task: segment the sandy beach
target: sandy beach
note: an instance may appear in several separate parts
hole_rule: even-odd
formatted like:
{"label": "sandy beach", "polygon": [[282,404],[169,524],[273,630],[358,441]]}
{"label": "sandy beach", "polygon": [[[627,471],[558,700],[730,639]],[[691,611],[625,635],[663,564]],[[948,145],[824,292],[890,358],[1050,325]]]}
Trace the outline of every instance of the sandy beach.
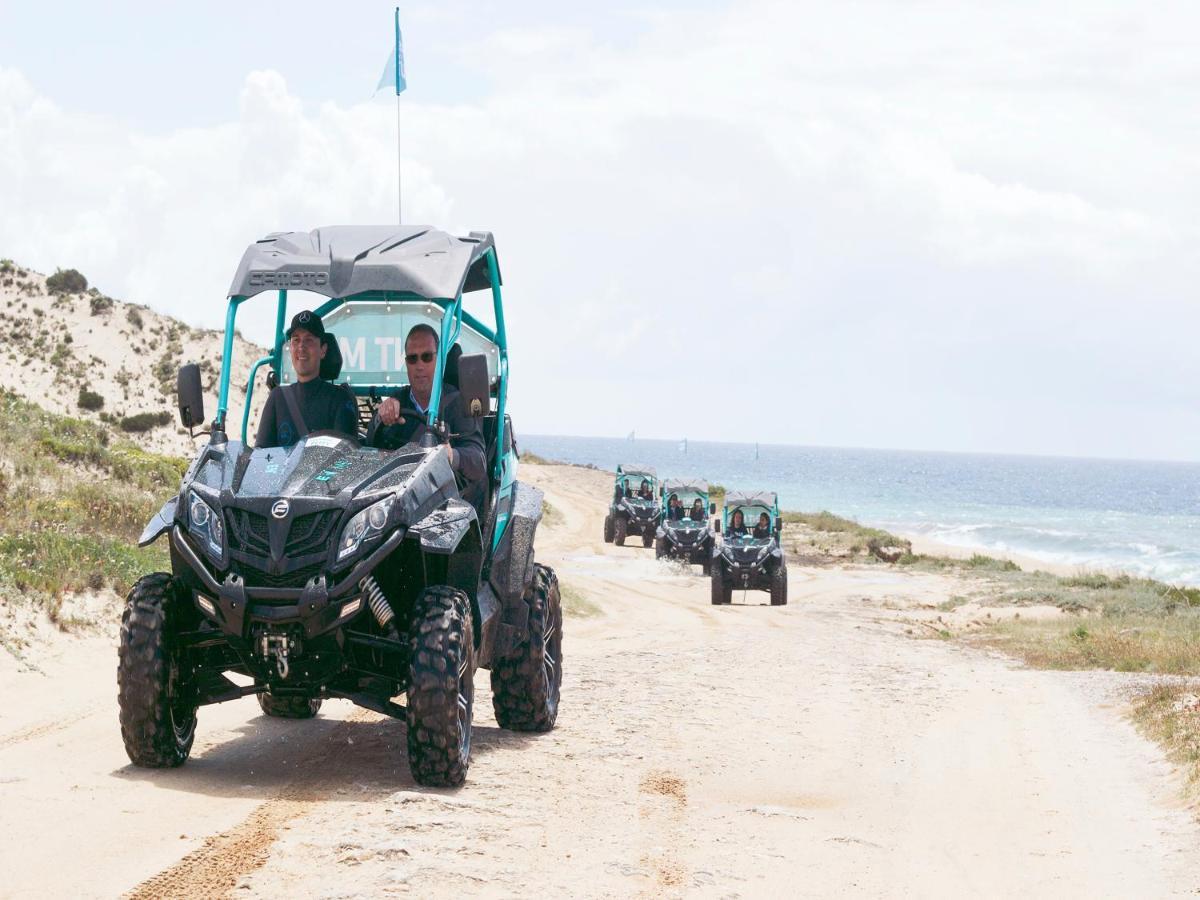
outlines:
{"label": "sandy beach", "polygon": [[566,620],[566,672],[558,728],[546,735],[518,735],[495,727],[485,672],[478,673],[473,761],[466,786],[455,791],[416,787],[404,762],[404,724],[333,700],[310,722],[266,719],[251,699],[201,709],[193,758],[177,771],[138,770],[127,763],[117,729],[114,632],[53,638],[33,672],[0,657],[0,685],[7,699],[0,717],[0,894],[19,897],[84,896],[513,896],[539,892],[565,896],[899,896],[1162,897],[1192,895],[1200,886],[1200,831],[1169,763],[1123,719],[1121,699],[1104,674],[1029,671],[1000,656],[921,636],[918,623],[957,588],[953,576],[866,565],[791,566],[789,606],[771,609],[764,594],[735,595],[732,607],[712,607],[700,569],[655,561],[651,550],[607,545],[600,538],[608,476],[579,467],[525,465],[520,476],[542,488],[554,512],[538,535],[538,560],[556,567],[574,610]]}

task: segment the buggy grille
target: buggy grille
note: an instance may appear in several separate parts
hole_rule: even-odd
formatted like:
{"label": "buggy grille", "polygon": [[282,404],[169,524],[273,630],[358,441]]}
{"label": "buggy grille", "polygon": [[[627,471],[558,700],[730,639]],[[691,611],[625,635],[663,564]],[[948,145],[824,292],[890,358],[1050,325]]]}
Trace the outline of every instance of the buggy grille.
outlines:
{"label": "buggy grille", "polygon": [[230,542],[233,549],[246,553],[265,557],[269,552],[268,523],[266,517],[241,509],[228,509],[228,515]]}
{"label": "buggy grille", "polygon": [[[336,508],[298,516],[291,524],[286,544],[286,553],[290,556],[301,556],[325,550],[329,544],[340,513]],[[268,517],[241,509],[229,509],[228,514],[230,541],[232,549],[248,555],[264,558],[270,554]]]}
{"label": "buggy grille", "polygon": [[332,509],[309,514],[297,517],[292,523],[287,540],[286,551],[289,555],[303,555],[319,551],[326,548],[330,542],[331,533],[340,513],[340,510]]}

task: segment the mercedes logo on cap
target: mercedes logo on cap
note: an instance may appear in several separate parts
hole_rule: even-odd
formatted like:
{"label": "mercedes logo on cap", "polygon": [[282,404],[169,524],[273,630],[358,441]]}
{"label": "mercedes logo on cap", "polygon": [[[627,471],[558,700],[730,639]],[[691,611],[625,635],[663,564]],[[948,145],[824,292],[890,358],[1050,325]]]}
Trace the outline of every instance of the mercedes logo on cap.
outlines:
{"label": "mercedes logo on cap", "polygon": [[271,508],[271,512],[274,517],[278,519],[282,519],[286,517],[290,510],[290,505],[288,500],[284,499],[280,499],[275,502]]}
{"label": "mercedes logo on cap", "polygon": [[311,316],[310,311],[304,311],[299,314],[298,321],[302,323],[306,323],[310,320]]}

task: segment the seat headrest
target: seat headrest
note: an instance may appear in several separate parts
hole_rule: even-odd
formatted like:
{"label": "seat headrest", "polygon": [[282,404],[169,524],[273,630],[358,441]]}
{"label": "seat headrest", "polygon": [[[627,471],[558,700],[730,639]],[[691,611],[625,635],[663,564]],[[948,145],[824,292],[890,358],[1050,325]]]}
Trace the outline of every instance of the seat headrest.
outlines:
{"label": "seat headrest", "polygon": [[319,370],[319,378],[333,382],[341,372],[343,360],[339,345],[334,334],[326,331],[323,342],[327,349]]}
{"label": "seat headrest", "polygon": [[456,342],[450,349],[447,354],[444,371],[443,383],[450,385],[457,389],[460,389],[459,376],[459,360],[463,353],[461,345]]}

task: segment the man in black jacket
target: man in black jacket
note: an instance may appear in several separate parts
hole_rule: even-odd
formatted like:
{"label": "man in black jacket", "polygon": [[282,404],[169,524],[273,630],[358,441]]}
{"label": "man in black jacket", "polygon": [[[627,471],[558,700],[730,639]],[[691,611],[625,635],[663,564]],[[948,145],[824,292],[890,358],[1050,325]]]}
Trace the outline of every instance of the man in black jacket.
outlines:
{"label": "man in black jacket", "polygon": [[357,412],[354,400],[348,392],[319,377],[321,363],[328,351],[327,338],[321,319],[317,314],[307,310],[296,313],[286,334],[290,358],[297,377],[297,384],[278,387],[270,392],[260,422],[255,441],[255,447],[291,446],[310,432],[330,430],[339,431],[347,437],[357,437]]}
{"label": "man in black jacket", "polygon": [[[368,444],[385,449],[393,449],[418,440],[429,429],[427,423],[415,417],[401,417],[401,409],[413,409],[427,418],[438,352],[438,334],[432,327],[422,323],[411,328],[405,343],[405,359],[409,383],[381,403],[368,431]],[[460,394],[453,386],[443,383],[437,418],[444,422],[451,435],[448,453],[451,466],[469,486],[481,484],[486,474],[485,444],[478,419],[468,415]],[[470,493],[469,488],[464,488],[464,497]]]}

